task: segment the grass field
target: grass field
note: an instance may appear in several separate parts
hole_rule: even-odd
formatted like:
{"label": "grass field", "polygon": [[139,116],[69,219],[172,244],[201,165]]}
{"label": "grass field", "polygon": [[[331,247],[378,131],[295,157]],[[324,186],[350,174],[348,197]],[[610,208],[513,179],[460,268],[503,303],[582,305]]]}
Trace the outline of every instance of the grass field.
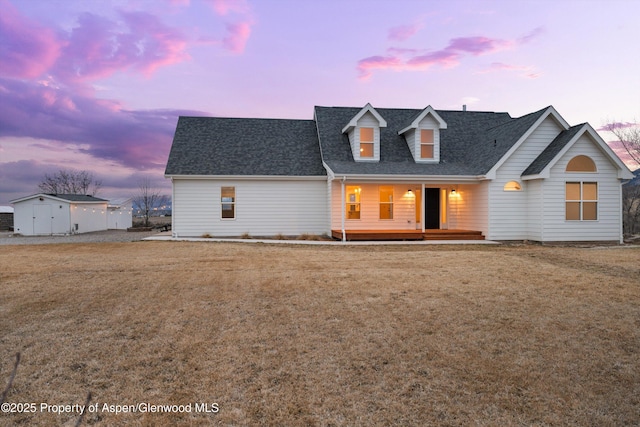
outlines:
{"label": "grass field", "polygon": [[[41,412],[41,405],[83,404],[89,391],[98,408],[84,417],[82,425],[254,425],[285,426],[470,425],[474,426],[549,425],[640,425],[640,248],[591,248],[528,246],[430,246],[320,247],[214,243],[137,242],[123,243],[5,246],[0,248],[0,393],[9,378],[18,351],[22,358],[7,400],[17,410],[19,403],[37,403],[36,413],[0,413],[0,425],[74,425],[79,414]],[[191,405],[191,413],[112,413],[106,405]],[[209,412],[197,411],[194,403],[205,403]]]}

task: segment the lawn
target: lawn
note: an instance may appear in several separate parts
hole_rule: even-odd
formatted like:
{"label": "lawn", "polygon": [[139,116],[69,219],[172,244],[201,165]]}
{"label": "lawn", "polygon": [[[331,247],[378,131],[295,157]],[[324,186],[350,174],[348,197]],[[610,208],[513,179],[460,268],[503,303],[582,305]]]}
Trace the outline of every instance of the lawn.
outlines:
{"label": "lawn", "polygon": [[[137,242],[131,243],[69,244],[0,247],[0,393],[10,377],[17,352],[22,356],[8,399],[12,410],[32,408],[21,403],[36,403],[36,413],[0,413],[0,425],[74,425],[79,414],[47,412],[63,408],[39,405],[83,405],[90,391],[95,411],[85,413],[82,424],[159,426],[163,425],[378,426],[473,425],[480,426],[541,425],[640,425],[640,248],[549,247],[536,245],[344,247],[214,243]],[[152,412],[154,405],[173,405],[184,412]],[[137,406],[146,412],[114,413]]]}

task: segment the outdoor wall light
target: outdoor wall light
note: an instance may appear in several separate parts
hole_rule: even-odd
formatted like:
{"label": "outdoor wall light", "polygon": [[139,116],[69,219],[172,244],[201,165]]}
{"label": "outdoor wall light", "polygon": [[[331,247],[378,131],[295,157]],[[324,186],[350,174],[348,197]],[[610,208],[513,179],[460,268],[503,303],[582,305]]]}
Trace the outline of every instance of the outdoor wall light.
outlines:
{"label": "outdoor wall light", "polygon": [[452,195],[455,195],[456,194],[456,190],[454,189],[452,189],[451,192]]}
{"label": "outdoor wall light", "polygon": [[412,195],[413,194],[412,189],[408,189],[408,191],[407,191],[409,195]]}

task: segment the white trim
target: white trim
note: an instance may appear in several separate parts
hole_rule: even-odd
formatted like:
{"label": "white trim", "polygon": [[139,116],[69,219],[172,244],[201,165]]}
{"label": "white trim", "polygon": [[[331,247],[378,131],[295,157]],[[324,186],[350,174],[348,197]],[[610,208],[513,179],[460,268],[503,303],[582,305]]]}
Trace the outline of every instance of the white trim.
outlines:
{"label": "white trim", "polygon": [[36,194],[12,200],[9,203],[15,204],[16,203],[36,198],[41,197],[55,200],[57,201],[72,204],[70,203],[81,204],[108,204],[108,200],[101,199],[93,201],[78,201],[70,200],[44,193]]}
{"label": "white trim", "polygon": [[346,133],[351,129],[357,127],[358,120],[368,112],[372,114],[375,117],[379,124],[379,127],[387,127],[387,123],[385,119],[380,115],[370,103],[367,103],[349,122],[342,130],[341,133]]}
{"label": "white trim", "polygon": [[290,181],[308,181],[321,180],[323,181],[327,179],[327,175],[315,176],[296,176],[274,175],[165,175],[165,178],[189,180],[201,180],[205,179],[214,180],[239,180],[237,181],[250,180],[277,181],[277,180]]}
{"label": "white trim", "polygon": [[561,117],[554,107],[549,106],[543,114],[538,119],[520,138],[494,166],[487,172],[486,177],[489,179],[495,179],[497,171],[507,160],[541,124],[545,120],[550,116],[562,127],[566,130],[571,126]]}
{"label": "white trim", "polygon": [[429,184],[441,184],[462,183],[477,184],[486,179],[482,176],[459,176],[407,175],[372,175],[350,174],[340,174],[341,179],[345,179],[370,182],[375,181],[395,182],[404,183],[417,183],[429,181]]}
{"label": "white trim", "polygon": [[447,124],[437,113],[429,104],[417,117],[417,118],[412,121],[410,125],[403,129],[398,132],[398,135],[401,135],[408,131],[412,129],[416,129],[419,127],[419,123],[430,113],[438,123],[440,129],[447,129]]}

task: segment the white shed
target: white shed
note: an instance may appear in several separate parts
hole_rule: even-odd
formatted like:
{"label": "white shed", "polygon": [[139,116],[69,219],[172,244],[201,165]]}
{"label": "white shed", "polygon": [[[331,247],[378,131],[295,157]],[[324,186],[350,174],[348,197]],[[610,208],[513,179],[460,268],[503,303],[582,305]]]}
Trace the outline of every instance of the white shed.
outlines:
{"label": "white shed", "polygon": [[14,206],[14,231],[23,235],[38,235],[71,234],[107,230],[107,200],[86,195],[66,194],[49,194],[39,193],[10,201]]}
{"label": "white shed", "polygon": [[133,203],[131,198],[127,199],[113,199],[109,200],[107,208],[107,229],[127,229],[132,227],[132,205]]}

